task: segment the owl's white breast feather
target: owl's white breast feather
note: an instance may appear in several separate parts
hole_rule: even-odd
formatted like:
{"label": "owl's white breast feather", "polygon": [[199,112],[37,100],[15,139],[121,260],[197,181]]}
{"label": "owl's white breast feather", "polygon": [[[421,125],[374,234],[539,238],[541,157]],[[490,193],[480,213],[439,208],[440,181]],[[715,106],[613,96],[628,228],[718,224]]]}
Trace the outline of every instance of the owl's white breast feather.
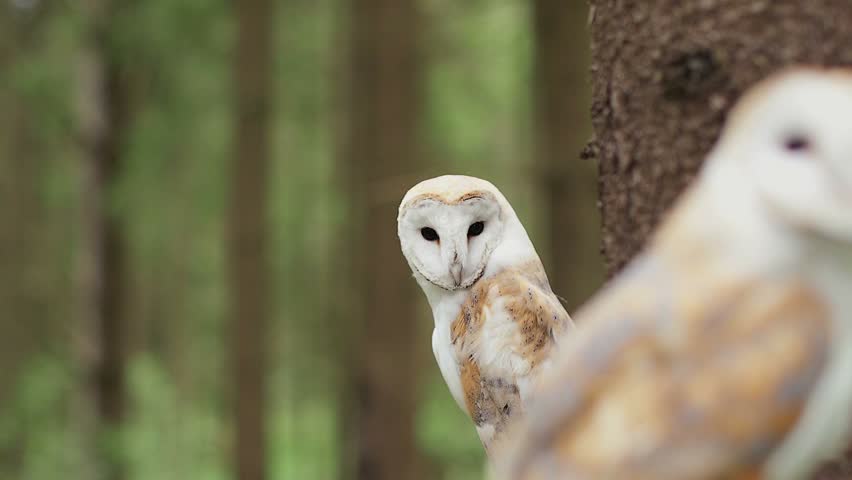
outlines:
{"label": "owl's white breast feather", "polygon": [[432,348],[441,373],[449,389],[451,394],[461,409],[466,411],[463,391],[459,374],[459,366],[453,351],[450,338],[450,319],[443,321],[436,318],[436,324],[432,336]]}
{"label": "owl's white breast feather", "polygon": [[556,339],[571,325],[569,317],[548,287],[541,266],[537,259],[516,268],[507,269],[495,275],[482,279],[466,294],[463,302],[459,303],[457,298],[447,296],[434,308],[436,324],[433,336],[433,349],[443,376],[453,396],[462,409],[468,413],[474,421],[480,438],[488,450],[509,424],[522,416],[537,380],[550,364],[550,360],[557,347]]}

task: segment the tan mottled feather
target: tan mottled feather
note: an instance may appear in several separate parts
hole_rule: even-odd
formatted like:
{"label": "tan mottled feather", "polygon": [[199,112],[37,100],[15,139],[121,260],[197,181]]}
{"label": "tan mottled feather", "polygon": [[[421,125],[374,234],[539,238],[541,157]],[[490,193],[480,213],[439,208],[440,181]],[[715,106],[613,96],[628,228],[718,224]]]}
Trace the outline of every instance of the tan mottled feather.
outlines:
{"label": "tan mottled feather", "polygon": [[[524,411],[518,382],[523,379],[531,380],[540,373],[541,366],[554,352],[556,341],[570,326],[570,318],[551,291],[540,263],[536,260],[515,268],[507,269],[474,285],[451,327],[451,339],[460,362],[460,374],[466,409],[478,427],[487,424],[494,427],[496,441],[512,420]],[[481,352],[484,347],[481,340],[488,322],[498,309],[504,309],[517,325],[517,332],[501,339],[506,356],[514,356],[526,366],[522,371],[509,371],[502,365],[498,367],[483,363]]]}

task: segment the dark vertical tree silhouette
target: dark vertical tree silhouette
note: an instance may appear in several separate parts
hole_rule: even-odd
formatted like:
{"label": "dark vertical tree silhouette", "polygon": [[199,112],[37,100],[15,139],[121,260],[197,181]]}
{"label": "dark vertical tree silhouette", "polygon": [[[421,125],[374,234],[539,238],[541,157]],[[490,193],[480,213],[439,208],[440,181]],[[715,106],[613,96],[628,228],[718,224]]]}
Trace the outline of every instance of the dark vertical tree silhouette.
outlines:
{"label": "dark vertical tree silhouette", "polygon": [[349,4],[351,30],[346,157],[353,213],[347,238],[352,241],[349,255],[355,258],[347,286],[357,289],[359,321],[350,340],[358,344],[357,361],[348,400],[356,402],[349,433],[352,462],[357,478],[374,480],[417,479],[420,462],[414,434],[415,390],[416,380],[415,337],[414,285],[405,281],[410,275],[399,249],[396,233],[396,209],[406,187],[399,178],[410,178],[420,152],[418,135],[420,58],[418,46],[418,11],[414,0],[352,0]]}
{"label": "dark vertical tree silhouette", "polygon": [[[5,89],[0,94],[0,216],[3,220],[3,227],[0,231],[0,264],[5,266],[0,279],[0,304],[4,305],[5,317],[11,320],[5,324],[0,342],[0,385],[15,385],[20,368],[24,366],[35,345],[49,333],[45,320],[43,302],[32,278],[38,275],[41,237],[45,235],[45,205],[39,194],[38,188],[43,169],[43,159],[35,131],[35,121],[25,100],[15,89]],[[5,6],[0,11],[0,70],[12,71],[17,63],[31,55],[41,23],[38,18],[28,18]],[[0,411],[14,391],[4,388],[0,393]]]}
{"label": "dark vertical tree silhouette", "polygon": [[237,26],[236,46],[233,55],[233,74],[235,101],[235,145],[228,178],[229,188],[226,235],[227,278],[231,351],[232,399],[234,406],[234,448],[235,478],[242,480],[263,480],[266,476],[265,383],[265,335],[268,310],[267,306],[266,187],[269,151],[269,124],[271,95],[272,31],[272,3],[268,0],[244,0],[235,3]]}
{"label": "dark vertical tree silhouette", "polygon": [[[600,199],[603,227],[603,250],[610,274],[614,274],[634,256],[675,199],[690,182],[716,138],[729,108],[746,88],[772,72],[789,64],[852,65],[852,9],[846,0],[748,2],[727,0],[712,2],[683,2],[676,0],[630,1],[596,0],[591,1],[593,73],[594,81],[592,117],[596,140],[593,146],[598,158]],[[825,468],[818,478],[849,478],[852,472],[848,462]]]}
{"label": "dark vertical tree silhouette", "polygon": [[591,161],[580,159],[580,153],[591,136],[587,100],[591,86],[588,72],[589,46],[587,27],[588,5],[585,0],[535,0],[533,7],[533,28],[535,36],[535,81],[534,86],[536,151],[540,173],[540,177],[548,210],[547,224],[550,231],[550,239],[548,275],[555,292],[566,300],[569,310],[573,310],[589,297],[600,284],[603,270],[600,254],[600,222],[595,210],[589,206],[597,198],[594,177],[595,166]]}
{"label": "dark vertical tree silhouette", "polygon": [[[83,374],[83,400],[94,406],[87,430],[97,437],[96,444],[114,443],[126,409],[124,337],[124,300],[126,285],[126,243],[122,220],[109,201],[110,192],[121,176],[121,145],[129,123],[126,106],[127,97],[120,68],[110,49],[110,13],[113,5],[106,1],[89,0],[82,3],[85,23],[83,46],[78,60],[77,107],[78,133],[83,152],[81,218],[83,239],[81,243],[81,295],[83,308],[80,327],[76,329],[78,358]],[[98,468],[107,479],[121,479],[123,475],[121,463],[113,450],[96,452],[96,457],[105,460]]]}

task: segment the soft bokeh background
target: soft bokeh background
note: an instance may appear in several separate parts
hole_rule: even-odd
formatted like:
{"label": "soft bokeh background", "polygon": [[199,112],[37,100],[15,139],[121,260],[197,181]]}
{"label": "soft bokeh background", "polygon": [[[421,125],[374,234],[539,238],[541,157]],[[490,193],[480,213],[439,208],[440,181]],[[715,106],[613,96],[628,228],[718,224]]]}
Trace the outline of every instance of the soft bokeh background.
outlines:
{"label": "soft bokeh background", "polygon": [[419,0],[282,0],[278,1],[164,0],[0,0],[0,429],[0,479],[185,479],[482,478],[484,456],[471,424],[451,399],[431,355],[431,313],[404,263],[395,236],[395,207],[414,182],[443,173],[463,173],[491,179],[510,199],[542,255],[554,287],[571,311],[600,284],[594,166],[578,158],[590,134],[588,115],[586,4],[576,0]]}

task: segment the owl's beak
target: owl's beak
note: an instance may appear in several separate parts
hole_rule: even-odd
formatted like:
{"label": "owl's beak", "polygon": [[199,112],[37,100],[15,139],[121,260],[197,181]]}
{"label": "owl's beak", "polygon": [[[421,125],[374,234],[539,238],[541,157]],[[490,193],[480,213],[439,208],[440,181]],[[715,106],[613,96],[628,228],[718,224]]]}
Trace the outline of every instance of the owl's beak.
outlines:
{"label": "owl's beak", "polygon": [[456,287],[460,286],[462,281],[462,265],[457,256],[453,261],[450,266],[450,273],[455,283]]}

